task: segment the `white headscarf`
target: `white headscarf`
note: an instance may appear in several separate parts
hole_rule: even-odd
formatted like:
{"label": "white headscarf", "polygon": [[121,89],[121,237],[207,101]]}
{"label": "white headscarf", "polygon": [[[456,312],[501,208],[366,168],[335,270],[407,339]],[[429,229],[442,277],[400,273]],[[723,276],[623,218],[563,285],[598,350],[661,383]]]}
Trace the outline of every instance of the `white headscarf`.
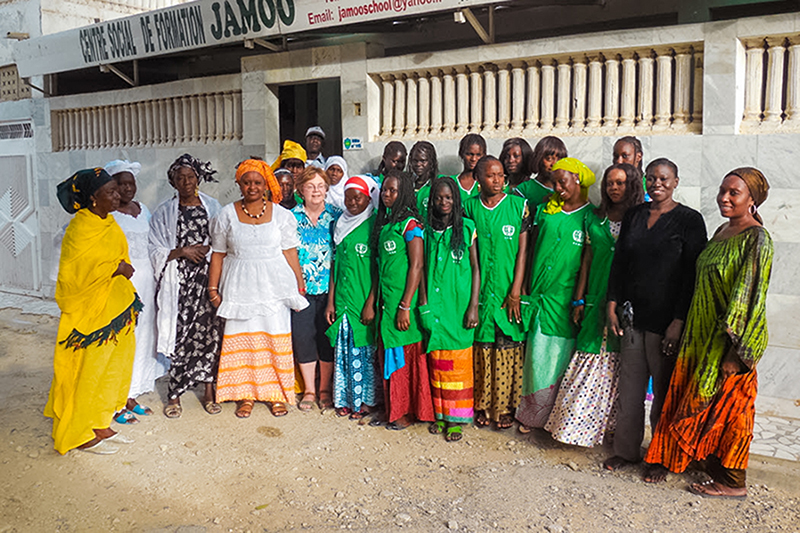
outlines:
{"label": "white headscarf", "polygon": [[109,175],[113,177],[116,174],[123,172],[130,172],[136,179],[141,169],[141,164],[137,162],[131,162],[127,160],[115,160],[105,164],[104,168]]}
{"label": "white headscarf", "polygon": [[349,233],[356,229],[360,224],[370,218],[378,204],[379,195],[378,194],[379,188],[376,182],[370,177],[366,175],[350,177],[344,185],[344,190],[352,189],[356,189],[369,195],[371,200],[369,206],[361,213],[357,215],[353,215],[345,208],[341,216],[336,223],[334,231],[334,241],[336,245],[339,245]]}
{"label": "white headscarf", "polygon": [[344,211],[344,196],[345,184],[349,178],[348,173],[348,167],[346,161],[341,156],[332,156],[327,159],[324,170],[327,171],[331,166],[335,165],[340,167],[343,173],[341,180],[335,185],[330,186],[327,196],[326,201],[332,205]]}

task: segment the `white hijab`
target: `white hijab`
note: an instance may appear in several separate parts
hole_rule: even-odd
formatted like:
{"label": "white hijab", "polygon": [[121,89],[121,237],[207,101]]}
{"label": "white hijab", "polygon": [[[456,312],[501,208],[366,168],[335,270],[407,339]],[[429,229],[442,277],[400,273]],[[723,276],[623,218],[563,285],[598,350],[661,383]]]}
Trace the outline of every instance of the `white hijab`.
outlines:
{"label": "white hijab", "polygon": [[335,165],[340,167],[343,173],[341,180],[335,185],[331,185],[328,191],[326,201],[332,205],[344,211],[345,211],[344,202],[344,196],[345,184],[349,178],[348,173],[348,167],[346,161],[341,156],[332,156],[327,159],[324,170],[327,171],[331,166]]}
{"label": "white hijab", "polygon": [[365,175],[350,177],[344,185],[344,190],[353,189],[366,193],[365,186],[369,193],[371,200],[367,208],[361,213],[357,215],[353,215],[345,208],[341,216],[336,223],[334,231],[334,241],[337,246],[345,239],[348,234],[354,230],[362,223],[370,218],[378,204],[379,194],[378,195],[379,188],[376,182],[370,177]]}
{"label": "white hijab", "polygon": [[130,172],[136,179],[141,169],[141,164],[137,162],[133,162],[126,160],[115,160],[105,164],[104,168],[109,175],[113,177],[116,174],[123,172]]}

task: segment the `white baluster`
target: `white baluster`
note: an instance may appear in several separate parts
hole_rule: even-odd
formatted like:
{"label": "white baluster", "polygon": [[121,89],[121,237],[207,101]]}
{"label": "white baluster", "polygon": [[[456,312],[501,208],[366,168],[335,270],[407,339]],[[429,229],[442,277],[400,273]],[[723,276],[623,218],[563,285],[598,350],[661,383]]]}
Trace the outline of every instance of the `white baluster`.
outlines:
{"label": "white baluster", "polygon": [[93,107],[91,110],[91,115],[90,144],[90,149],[96,150],[100,148],[101,144],[100,135],[100,131],[101,119],[100,112],[98,107]]}
{"label": "white baluster", "polygon": [[122,144],[123,147],[128,147],[132,146],[132,130],[131,107],[130,103],[122,104],[122,137],[123,135]]}
{"label": "white baluster", "polygon": [[484,103],[483,130],[485,135],[490,135],[497,129],[497,66],[493,64],[485,64],[483,73],[484,79]]}
{"label": "white baluster", "polygon": [[540,71],[538,66],[534,63],[527,65],[527,94],[526,115],[524,129],[525,134],[531,134],[539,129],[540,113],[539,114],[541,100],[540,95]]}
{"label": "white baluster", "polygon": [[431,129],[430,133],[434,138],[440,136],[442,132],[443,116],[443,102],[442,79],[442,72],[438,71],[431,74]]}
{"label": "white baluster", "polygon": [[676,49],[675,62],[674,112],[673,114],[674,118],[673,126],[681,126],[689,123],[690,113],[689,107],[691,94],[691,49],[682,47]]}
{"label": "white baluster", "polygon": [[639,58],[639,105],[638,109],[636,131],[647,132],[651,130],[654,115],[653,110],[654,102],[653,98],[654,88],[654,59],[647,53],[643,53]]}
{"label": "white baluster", "polygon": [[179,103],[181,122],[181,136],[179,142],[182,145],[190,143],[191,133],[191,104],[190,97],[186,96],[182,96]]}
{"label": "white baluster", "polygon": [[198,96],[198,105],[199,121],[200,137],[199,141],[204,144],[209,143],[209,135],[210,127],[214,125],[209,123],[209,115],[208,110],[209,104],[208,99],[208,95],[202,94]]}
{"label": "white baluster", "polygon": [[191,129],[190,127],[191,137],[190,142],[194,143],[198,143],[202,141],[202,135],[199,124],[199,99],[197,95],[190,95],[190,107]]}
{"label": "white baluster", "polygon": [[77,123],[77,128],[78,134],[76,144],[76,149],[83,150],[88,149],[88,121],[91,115],[89,109],[80,109],[76,111]]}
{"label": "white baluster", "polygon": [[783,38],[767,38],[768,50],[767,85],[766,89],[765,108],[765,118],[764,122],[772,127],[780,125],[783,113],[782,100],[784,85],[784,67],[785,51]]}
{"label": "white baluster", "polygon": [[470,123],[469,128],[470,132],[476,133],[480,132],[483,120],[483,82],[480,67],[473,67],[470,71],[469,75],[470,83]]}
{"label": "white baluster", "polygon": [[630,132],[634,128],[636,113],[636,61],[632,54],[627,54],[622,61],[622,81],[621,94],[620,117],[620,128]]}
{"label": "white baluster", "polygon": [[656,111],[654,128],[657,130],[662,130],[670,126],[672,115],[672,63],[673,59],[672,54],[672,50],[662,50],[658,55],[656,59],[657,68],[656,107]]}
{"label": "white baluster", "polygon": [[466,133],[469,123],[469,91],[467,74],[464,67],[459,67],[456,72],[456,86],[457,94],[456,103],[457,107],[456,124],[456,133],[462,134]]}
{"label": "white baluster", "polygon": [[217,122],[217,118],[218,112],[221,116],[223,112],[222,101],[223,98],[221,93],[212,94],[206,95],[207,105],[207,116],[208,138],[209,143],[219,142],[223,140],[224,134],[223,130],[224,126],[224,117],[220,116],[220,123]]}
{"label": "white baluster", "polygon": [[510,65],[507,65],[498,71],[498,119],[497,128],[499,133],[507,133],[511,122],[511,97],[510,74]]}
{"label": "white baluster", "polygon": [[598,56],[593,56],[589,58],[588,103],[586,130],[596,130],[601,126],[602,112],[603,82],[603,75],[601,58]]}
{"label": "white baluster", "polygon": [[106,149],[115,145],[116,131],[114,116],[115,115],[113,106],[103,106],[102,109],[104,121],[103,141],[102,146]]}
{"label": "white baluster", "polygon": [[571,87],[571,66],[567,59],[560,60],[557,65],[558,75],[558,83],[556,104],[557,104],[555,124],[555,128],[557,132],[564,132],[569,128],[570,122],[570,117],[571,99],[570,95]]}
{"label": "white baluster", "polygon": [[66,149],[71,151],[75,149],[77,138],[76,115],[74,110],[67,110],[66,114],[68,130]]}
{"label": "white baluster", "polygon": [[515,132],[521,133],[524,126],[525,108],[525,70],[519,65],[512,68],[511,106],[512,110],[511,129]]}
{"label": "white baluster", "polygon": [[405,136],[411,138],[415,138],[418,130],[418,94],[416,78],[414,73],[407,75],[406,82],[406,98],[407,104],[406,109],[406,123]]}
{"label": "white baluster", "polygon": [[397,137],[401,137],[404,135],[406,114],[406,104],[405,83],[401,76],[395,78],[394,82],[395,88],[395,107],[393,136]]}
{"label": "white baluster", "polygon": [[224,106],[223,113],[224,126],[223,127],[223,141],[227,142],[235,140],[234,113],[234,109],[235,93],[228,91],[223,94],[222,102]]}
{"label": "white baluster", "polygon": [[541,68],[542,82],[541,120],[541,129],[547,131],[553,130],[555,114],[555,66],[551,63],[547,64],[543,64]]}
{"label": "white baluster", "polygon": [[800,43],[797,37],[790,39],[788,50],[789,54],[787,77],[786,116],[786,120],[784,126],[788,129],[795,130],[800,129]]}
{"label": "white baluster", "polygon": [[430,83],[426,72],[423,72],[419,77],[417,81],[418,82],[419,122],[418,133],[422,136],[428,136],[430,132],[430,111],[431,107],[430,94]]}
{"label": "white baluster", "polygon": [[234,140],[241,140],[243,135],[242,116],[242,91],[237,91],[232,94],[233,104],[233,124]]}
{"label": "white baluster", "polygon": [[572,130],[579,132],[583,130],[586,122],[587,96],[587,79],[588,69],[585,57],[573,61],[572,69],[573,83],[572,110]]}
{"label": "white baluster", "polygon": [[693,56],[694,70],[693,80],[692,109],[692,129],[698,132],[702,132],[703,104],[703,85],[704,81],[703,68],[703,54],[702,50],[696,50]]}
{"label": "white baluster", "polygon": [[605,61],[606,70],[605,75],[605,114],[603,120],[603,129],[610,131],[616,130],[619,118],[619,96],[620,92],[619,87],[620,82],[619,75],[619,61],[615,55]]}
{"label": "white baluster", "polygon": [[760,123],[762,110],[762,90],[764,86],[763,65],[764,44],[763,40],[745,42],[747,47],[746,54],[745,104],[744,114],[742,127],[755,127]]}
{"label": "white baluster", "polygon": [[383,115],[381,135],[384,137],[391,137],[393,129],[394,107],[394,91],[393,76],[389,75],[381,76],[382,90],[382,107]]}
{"label": "white baluster", "polygon": [[456,95],[455,82],[452,69],[444,72],[443,76],[444,104],[444,127],[443,132],[446,137],[451,135],[455,132],[456,122]]}

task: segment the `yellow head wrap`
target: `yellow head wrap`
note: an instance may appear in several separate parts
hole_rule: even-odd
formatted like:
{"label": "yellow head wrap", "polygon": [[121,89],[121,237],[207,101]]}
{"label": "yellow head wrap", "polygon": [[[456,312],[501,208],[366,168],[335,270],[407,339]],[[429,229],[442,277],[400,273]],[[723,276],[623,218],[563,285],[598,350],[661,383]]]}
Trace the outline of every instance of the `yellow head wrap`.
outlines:
{"label": "yellow head wrap", "polygon": [[282,162],[288,159],[298,159],[305,165],[307,158],[307,154],[304,148],[299,144],[290,140],[285,140],[284,143],[282,152],[275,162],[271,166],[272,170],[276,170],[281,167]]}
{"label": "yellow head wrap", "polygon": [[[596,176],[586,165],[576,158],[562,158],[555,163],[551,169],[551,173],[560,170],[565,170],[578,176],[582,194],[585,199],[588,189],[596,180]],[[555,191],[551,196],[544,210],[545,214],[554,214],[562,211],[564,201]]]}
{"label": "yellow head wrap", "polygon": [[280,203],[282,199],[282,195],[280,186],[272,170],[268,164],[261,160],[248,159],[239,164],[236,171],[236,182],[238,183],[241,177],[248,172],[256,172],[262,176],[265,180],[268,188],[271,194],[271,201],[275,203]]}

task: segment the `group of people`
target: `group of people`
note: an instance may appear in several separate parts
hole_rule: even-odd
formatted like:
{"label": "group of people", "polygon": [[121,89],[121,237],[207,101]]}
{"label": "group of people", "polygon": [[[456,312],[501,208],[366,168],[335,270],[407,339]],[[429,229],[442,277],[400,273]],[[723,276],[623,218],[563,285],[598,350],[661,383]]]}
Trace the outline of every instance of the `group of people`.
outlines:
{"label": "group of people", "polygon": [[[522,138],[507,139],[498,158],[487,154],[485,139],[475,133],[464,136],[458,150],[464,168],[455,176],[440,175],[435,145],[419,140],[409,151],[398,141],[388,143],[375,173],[350,176],[345,159],[320,155],[324,132],[309,128],[310,150],[289,140],[272,166],[256,156],[241,162],[234,171],[242,198],[224,206],[198,190],[201,182],[216,179],[210,165],[185,153],[166,172],[176,194],[150,214],[134,197],[139,164],[122,161],[79,172],[58,186],[59,201],[74,217],[63,236],[56,299],[62,311],[53,382],[45,414],[53,418],[56,449],[112,453],[130,438],[109,429],[110,422],[131,423],[153,411],[135,402],[169,368],[167,418],[181,417],[181,395],[202,383],[202,405],[210,415],[221,412],[220,402],[236,402],[235,416],[249,418],[257,402],[265,402],[274,416],[283,416],[296,400],[299,411],[334,408],[336,415],[399,431],[418,421],[449,442],[460,441],[465,424],[530,432],[540,427],[561,443],[589,447],[611,440],[614,454],[603,463],[611,471],[645,460],[645,481],[663,482],[668,471],[683,472],[692,461],[704,461],[711,480],[689,487],[700,495],[736,497],[746,496],[745,471],[753,427],[757,364],[767,345],[765,302],[772,261],[772,243],[758,212],[770,186],[761,172],[748,166],[725,174],[716,201],[727,221],[708,238],[702,215],[672,197],[680,179],[677,166],[667,158],[655,158],[643,169],[643,146],[635,137],[623,137],[614,144],[611,165],[602,173],[599,206],[588,203],[588,190],[597,178],[557,137],[544,137],[533,148]],[[645,396],[652,379],[652,442],[643,458]]]}

